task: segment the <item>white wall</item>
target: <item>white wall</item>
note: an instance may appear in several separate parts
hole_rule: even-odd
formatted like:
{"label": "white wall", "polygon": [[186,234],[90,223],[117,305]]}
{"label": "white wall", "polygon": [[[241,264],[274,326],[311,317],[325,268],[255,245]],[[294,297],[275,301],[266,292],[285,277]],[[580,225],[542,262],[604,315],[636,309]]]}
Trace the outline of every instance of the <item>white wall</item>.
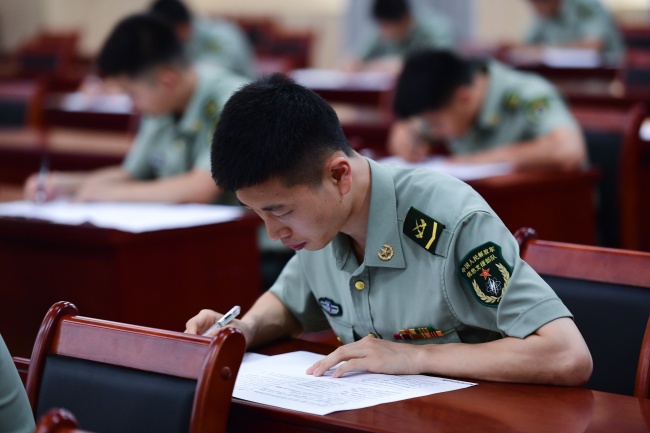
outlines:
{"label": "white wall", "polygon": [[[81,31],[81,54],[92,55],[96,53],[110,30],[120,18],[128,14],[146,9],[151,0],[0,0],[0,42],[2,50],[10,50],[40,28],[59,29],[65,30],[75,28]],[[344,16],[349,0],[185,0],[195,12],[202,14],[219,14],[260,16],[264,15],[274,17],[287,27],[299,29],[309,28],[315,32],[317,40],[314,52],[313,64],[318,67],[334,67],[338,64],[340,52],[344,39]],[[481,42],[487,43],[508,39],[520,39],[531,18],[527,0],[474,0],[473,18],[474,26],[472,33]],[[627,19],[648,21],[649,0],[602,0],[615,9],[618,15]]]}

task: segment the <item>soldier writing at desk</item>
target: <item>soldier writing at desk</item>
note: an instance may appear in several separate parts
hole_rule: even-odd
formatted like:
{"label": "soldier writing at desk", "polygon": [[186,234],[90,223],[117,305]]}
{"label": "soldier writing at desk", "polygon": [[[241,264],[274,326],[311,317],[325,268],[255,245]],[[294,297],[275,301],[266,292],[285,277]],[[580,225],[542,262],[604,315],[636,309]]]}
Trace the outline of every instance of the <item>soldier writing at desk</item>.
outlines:
{"label": "soldier writing at desk", "polygon": [[[354,152],[345,137],[335,113],[323,99],[280,74],[252,83],[233,95],[226,105],[214,135],[212,151],[212,175],[220,188],[234,191],[242,204],[253,210],[264,220],[270,239],[278,239],[297,252],[271,289],[263,295],[243,318],[230,324],[243,330],[249,347],[305,331],[333,329],[344,345],[306,371],[317,376],[344,360],[333,375],[337,377],[354,368],[393,374],[426,373],[500,381],[578,385],[589,379],[592,367],[590,353],[569,312],[548,285],[520,258],[517,242],[477,192],[459,180],[432,171],[414,170],[379,164]],[[188,333],[204,333],[222,314],[205,309],[186,323]]]}
{"label": "soldier writing at desk", "polygon": [[[148,201],[171,202],[213,202],[219,192],[210,177],[210,138],[221,109],[233,92],[246,83],[245,79],[212,65],[193,64],[187,60],[180,42],[169,25],[160,19],[150,15],[135,15],[120,22],[109,36],[99,55],[98,65],[103,75],[115,81],[118,86],[130,96],[136,109],[144,114],[135,140],[122,165],[86,172],[53,172],[48,175],[45,187],[46,200],[71,195],[76,201]],[[32,175],[25,183],[25,198],[34,199],[38,188],[38,175]]]}
{"label": "soldier writing at desk", "polygon": [[389,152],[410,161],[423,160],[432,149],[432,143],[445,145],[452,161],[470,163],[510,162],[517,168],[551,168],[574,169],[584,164],[586,159],[586,147],[579,127],[560,96],[550,83],[538,76],[513,70],[495,61],[475,62],[463,59],[449,51],[429,50],[415,54],[408,59],[398,81],[394,105],[397,115],[404,119],[394,124],[389,138]]}

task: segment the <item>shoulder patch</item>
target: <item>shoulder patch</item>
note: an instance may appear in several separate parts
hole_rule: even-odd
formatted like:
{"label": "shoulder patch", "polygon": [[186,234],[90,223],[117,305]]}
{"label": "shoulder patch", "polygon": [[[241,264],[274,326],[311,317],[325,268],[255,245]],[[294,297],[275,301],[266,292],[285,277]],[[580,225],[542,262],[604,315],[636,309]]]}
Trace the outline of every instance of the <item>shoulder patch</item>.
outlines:
{"label": "shoulder patch", "polygon": [[549,99],[546,97],[542,97],[533,99],[526,103],[525,109],[526,115],[530,121],[534,123],[538,123],[548,110],[549,106]]}
{"label": "shoulder patch", "polygon": [[493,307],[497,307],[506,291],[513,268],[507,263],[503,257],[500,246],[492,242],[487,242],[472,250],[460,261],[458,270],[461,278],[466,284],[478,302],[486,306]]}
{"label": "shoulder patch", "polygon": [[203,111],[206,117],[211,118],[211,119],[216,117],[218,109],[218,107],[217,102],[212,99],[210,99],[205,103]]}
{"label": "shoulder patch", "polygon": [[403,227],[403,233],[433,255],[435,252],[436,246],[440,238],[440,234],[445,227],[444,225],[425,214],[412,207],[410,207],[405,219]]}
{"label": "shoulder patch", "polygon": [[520,105],[522,101],[520,94],[516,91],[507,91],[504,95],[502,102],[505,109],[509,110],[513,110],[517,109]]}

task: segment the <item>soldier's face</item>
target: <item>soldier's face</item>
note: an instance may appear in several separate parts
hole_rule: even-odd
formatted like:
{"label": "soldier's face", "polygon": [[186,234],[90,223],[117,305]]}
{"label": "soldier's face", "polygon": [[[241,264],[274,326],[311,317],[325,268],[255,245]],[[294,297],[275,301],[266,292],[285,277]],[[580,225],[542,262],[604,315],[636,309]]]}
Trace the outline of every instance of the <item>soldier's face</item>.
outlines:
{"label": "soldier's face", "polygon": [[121,76],[116,79],[117,84],[123,91],[129,95],[136,110],[142,113],[150,115],[163,115],[174,111],[174,106],[175,98],[169,86],[162,82],[156,77],[150,76],[143,78],[134,78],[126,76]]}
{"label": "soldier's face", "polygon": [[432,134],[436,137],[445,140],[450,140],[458,138],[467,132],[473,122],[473,115],[471,107],[470,94],[466,88],[459,88],[453,95],[450,101],[440,109],[428,111],[422,114],[422,118],[428,125]]}
{"label": "soldier's face", "polygon": [[349,214],[349,210],[339,187],[336,183],[325,180],[320,187],[305,185],[297,185],[288,187],[280,180],[275,177],[261,184],[237,190],[236,194],[241,204],[254,211],[261,217],[265,224],[268,235],[271,240],[279,240],[286,246],[296,251],[303,249],[310,250],[318,250],[324,248],[338,233],[344,225]]}

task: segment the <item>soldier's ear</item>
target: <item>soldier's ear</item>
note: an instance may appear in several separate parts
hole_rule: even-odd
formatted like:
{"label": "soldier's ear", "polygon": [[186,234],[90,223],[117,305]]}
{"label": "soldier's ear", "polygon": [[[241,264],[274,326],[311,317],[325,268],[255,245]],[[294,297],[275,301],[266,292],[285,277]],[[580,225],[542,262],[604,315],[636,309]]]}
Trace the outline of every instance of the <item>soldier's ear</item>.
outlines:
{"label": "soldier's ear", "polygon": [[342,196],[346,194],[352,189],[352,169],[349,160],[342,156],[335,156],[327,161],[325,167],[325,182],[332,182],[339,190]]}

